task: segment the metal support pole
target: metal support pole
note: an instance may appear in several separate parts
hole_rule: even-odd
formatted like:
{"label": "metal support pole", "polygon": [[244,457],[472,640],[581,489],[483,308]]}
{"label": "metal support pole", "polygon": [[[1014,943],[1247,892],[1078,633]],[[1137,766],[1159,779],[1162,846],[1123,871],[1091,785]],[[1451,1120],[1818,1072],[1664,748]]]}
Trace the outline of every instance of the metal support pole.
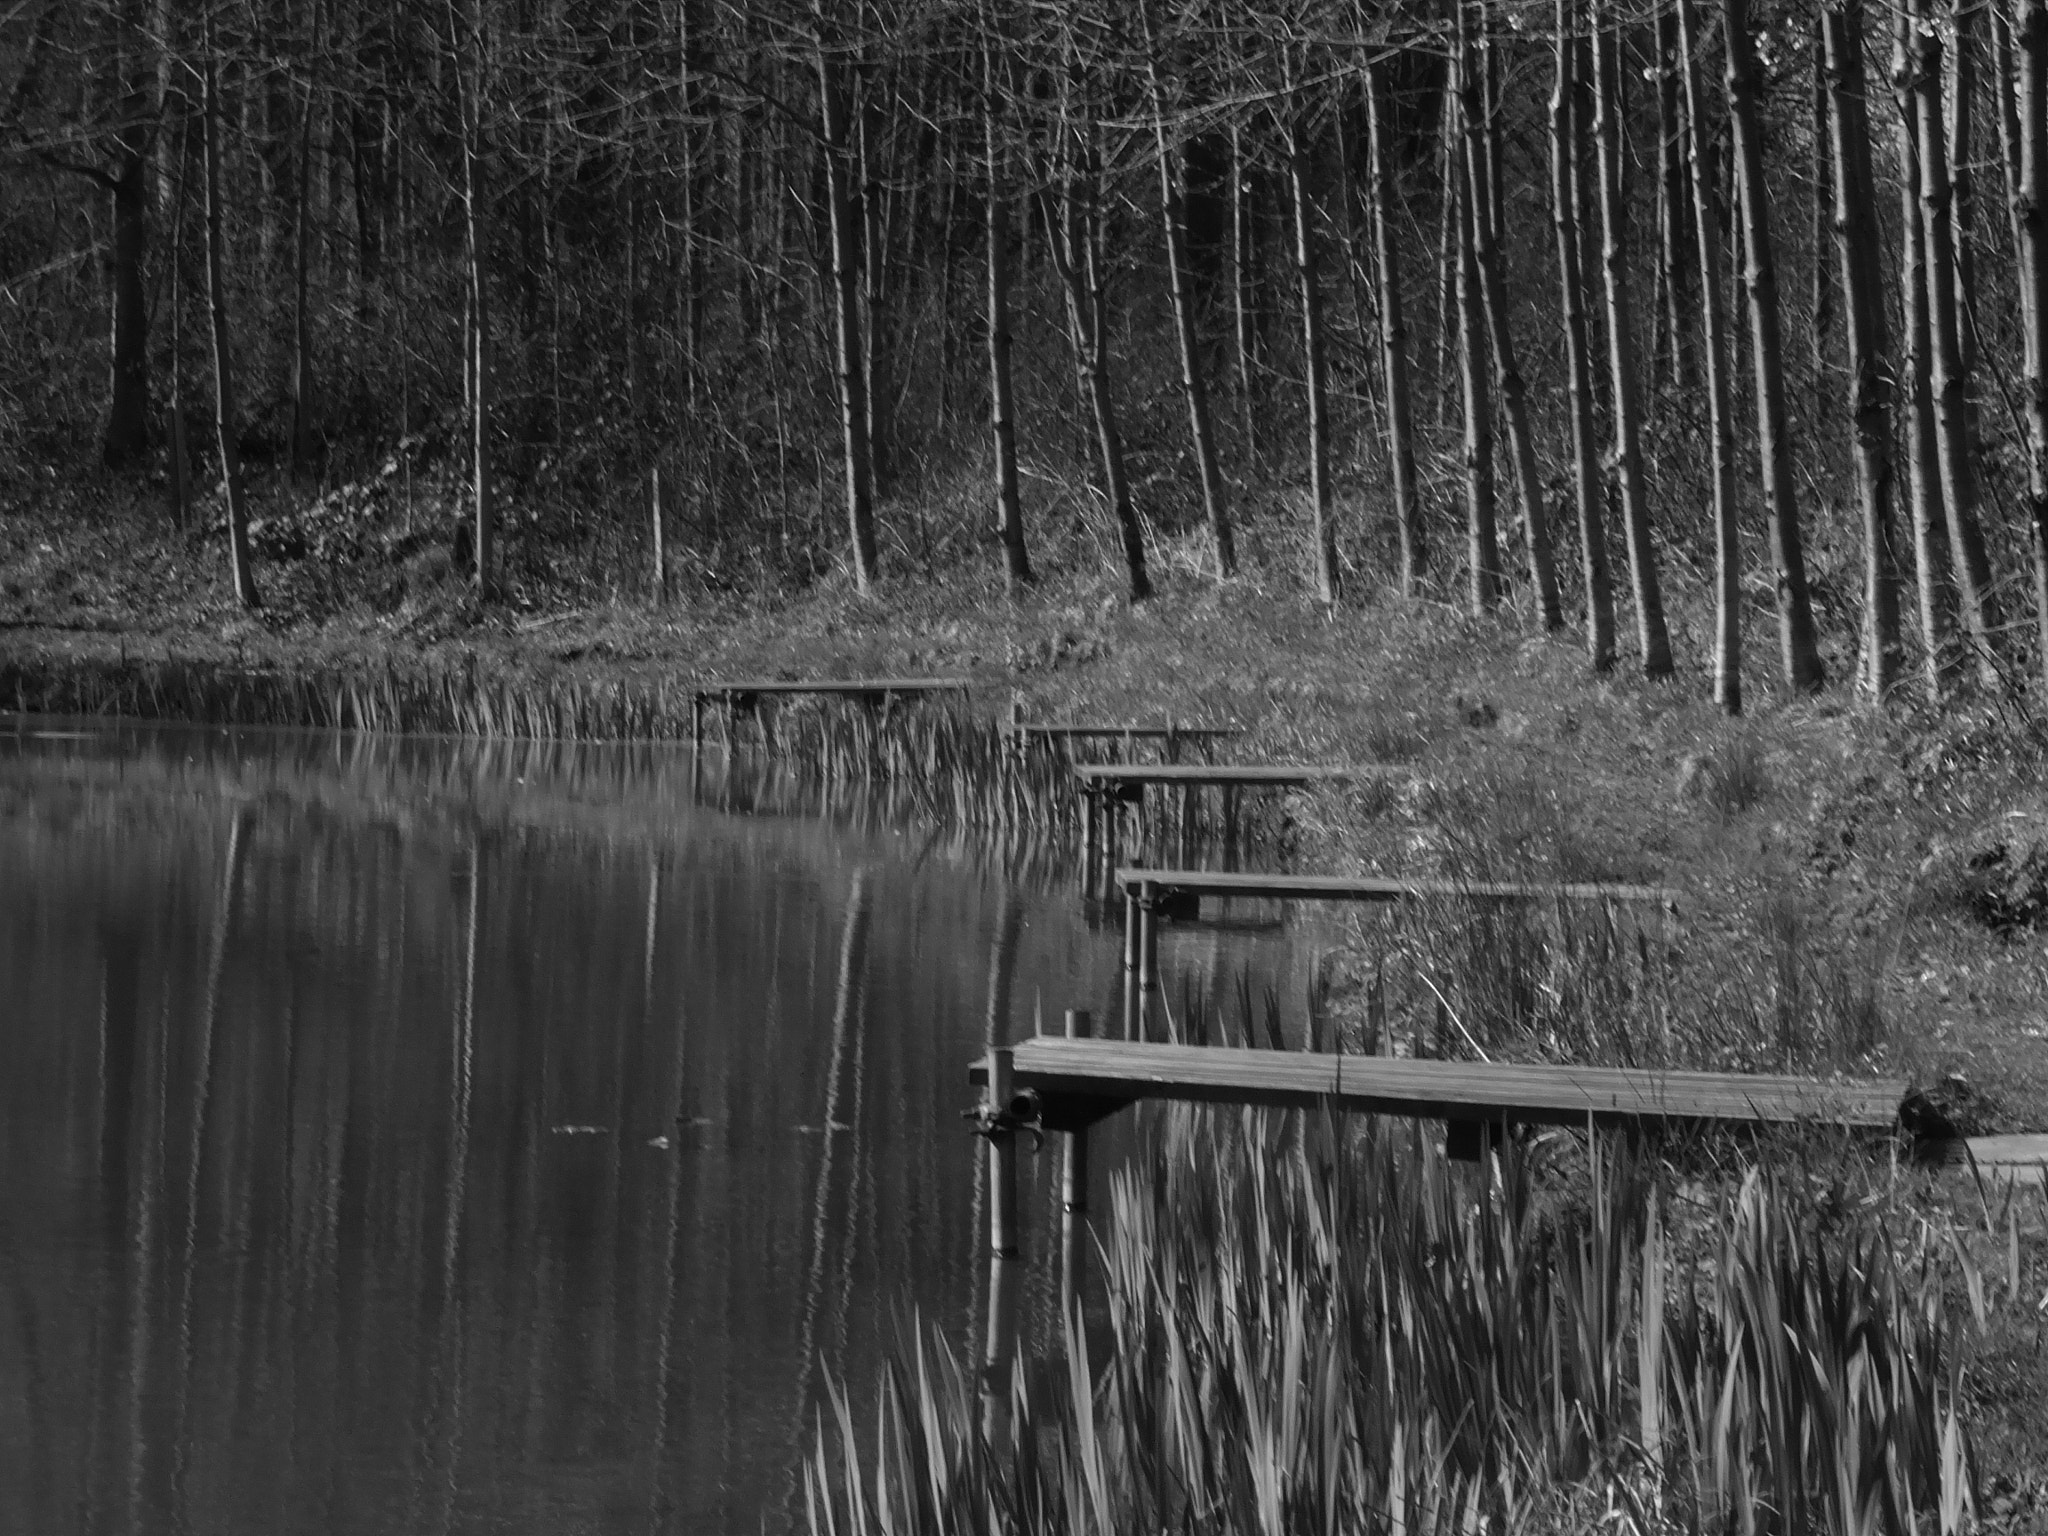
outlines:
{"label": "metal support pole", "polygon": [[[1063,1315],[1074,1319],[1083,1299],[1088,1239],[1088,1130],[1079,1128],[1067,1134],[1062,1179],[1061,1294]],[[1088,1038],[1092,1033],[1092,1017],[1087,1010],[1068,1010],[1065,1015],[1066,1036],[1071,1039]]]}
{"label": "metal support pole", "polygon": [[983,1434],[991,1444],[999,1444],[1008,1433],[1010,1380],[1016,1345],[1018,1292],[1022,1267],[1017,1219],[1015,1134],[992,1117],[1005,1113],[1014,1094],[1013,1050],[998,1046],[988,1052],[987,1099],[993,1126],[988,1138],[990,1279],[986,1338],[981,1385]]}

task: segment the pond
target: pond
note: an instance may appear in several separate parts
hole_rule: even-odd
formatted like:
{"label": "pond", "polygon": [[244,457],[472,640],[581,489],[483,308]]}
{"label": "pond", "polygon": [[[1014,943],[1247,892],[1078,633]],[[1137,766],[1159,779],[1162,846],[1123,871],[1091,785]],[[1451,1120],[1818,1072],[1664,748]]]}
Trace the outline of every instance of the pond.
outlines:
{"label": "pond", "polygon": [[[503,744],[0,720],[0,1446],[0,1529],[27,1532],[762,1532],[802,1519],[798,1466],[833,1374],[864,1397],[881,1356],[915,1315],[972,1339],[984,1240],[964,1070],[992,1027],[1013,1036],[1078,1005],[1108,1019],[1117,988],[1118,936],[1088,919],[1071,882],[1006,873],[964,838],[939,838],[661,748]],[[1305,938],[1237,933],[1176,938],[1180,967],[1221,982],[1246,968],[1298,1012],[1311,965]],[[1026,1158],[1032,1308],[1052,1310],[1046,1252],[1057,1160]]]}

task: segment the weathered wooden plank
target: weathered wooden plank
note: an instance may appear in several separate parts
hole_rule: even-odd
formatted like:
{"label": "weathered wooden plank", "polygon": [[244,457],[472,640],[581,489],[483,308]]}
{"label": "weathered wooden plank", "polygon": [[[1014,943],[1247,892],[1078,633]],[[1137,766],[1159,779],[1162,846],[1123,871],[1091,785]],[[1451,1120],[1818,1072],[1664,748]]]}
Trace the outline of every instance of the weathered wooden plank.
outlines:
{"label": "weathered wooden plank", "polygon": [[1178,764],[1083,764],[1074,766],[1075,777],[1084,785],[1175,784],[1241,786],[1304,786],[1312,783],[1410,777],[1413,770],[1399,765]]}
{"label": "weathered wooden plank", "polygon": [[1461,899],[1618,901],[1675,905],[1681,893],[1672,888],[1598,883],[1493,882],[1313,874],[1287,874],[1122,867],[1116,871],[1116,881],[1127,890],[1148,884],[1156,896],[1254,897],[1275,899],[1386,902],[1433,896]]}
{"label": "weathered wooden plank", "polygon": [[1626,1125],[1715,1122],[1757,1125],[1810,1122],[1885,1128],[1895,1123],[1906,1085],[1897,1079],[1842,1081],[1765,1075],[1671,1072],[1561,1065],[1467,1063],[1034,1036],[1014,1047],[1015,1085],[1035,1090],[1054,1113],[1069,1096],[1089,1100],[1097,1108],[1147,1098],[1308,1107],[1322,1102],[1350,1110],[1456,1121]]}

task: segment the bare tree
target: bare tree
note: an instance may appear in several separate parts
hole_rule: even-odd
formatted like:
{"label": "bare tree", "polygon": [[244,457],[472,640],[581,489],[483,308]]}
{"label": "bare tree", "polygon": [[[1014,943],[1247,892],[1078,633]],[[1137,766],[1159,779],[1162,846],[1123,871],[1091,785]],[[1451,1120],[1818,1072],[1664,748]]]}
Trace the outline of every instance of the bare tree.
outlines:
{"label": "bare tree", "polygon": [[1741,542],[1737,517],[1731,389],[1732,365],[1723,295],[1720,240],[1716,230],[1714,165],[1706,123],[1698,51],[1699,36],[1692,0],[1676,0],[1686,118],[1686,150],[1699,273],[1700,327],[1709,419],[1709,443],[1715,537],[1715,595],[1714,694],[1717,705],[1731,717],[1742,712]]}
{"label": "bare tree", "polygon": [[239,430],[226,285],[221,174],[221,113],[217,68],[209,23],[204,44],[205,58],[201,68],[208,301],[214,362],[217,441],[227,513],[232,574],[238,601],[249,610],[260,606],[260,595],[254,578],[239,443]]}
{"label": "bare tree", "polygon": [[1406,324],[1395,220],[1396,192],[1389,152],[1381,84],[1382,66],[1375,60],[1364,67],[1369,147],[1373,241],[1378,292],[1379,333],[1385,379],[1385,417],[1400,566],[1400,589],[1405,598],[1417,595],[1427,551],[1416,476],[1409,335]]}
{"label": "bare tree", "polygon": [[1622,157],[1618,29],[1602,0],[1595,0],[1595,131],[1602,233],[1602,260],[1612,392],[1615,478],[1623,509],[1643,670],[1652,679],[1671,676],[1674,668],[1663,605],[1641,461],[1637,371],[1625,242],[1626,214],[1621,191]]}
{"label": "bare tree", "polygon": [[845,57],[847,46],[839,37],[827,0],[819,0],[815,15],[815,63],[818,76],[830,251],[834,362],[841,429],[846,512],[856,586],[866,594],[879,574],[879,555],[876,541],[867,371],[863,361],[860,284],[861,236],[849,185],[853,175],[851,114]]}
{"label": "bare tree", "polygon": [[1838,0],[1823,13],[1822,24],[1830,103],[1829,123],[1834,171],[1834,234],[1840,264],[1850,376],[1850,415],[1854,424],[1858,489],[1863,524],[1865,635],[1861,683],[1874,698],[1884,699],[1896,681],[1900,661],[1897,563],[1893,548],[1891,404],[1865,80],[1861,0]]}
{"label": "bare tree", "polygon": [[2021,125],[2018,221],[2021,237],[2019,281],[2025,300],[2023,311],[2026,328],[2026,414],[2029,431],[2029,516],[2043,689],[2048,689],[2048,0],[2018,0],[2013,31],[2020,57],[2018,115]]}
{"label": "bare tree", "polygon": [[1817,643],[1804,560],[1786,417],[1777,287],[1756,95],[1756,68],[1746,0],[1723,0],[1725,71],[1742,233],[1758,420],[1758,449],[1775,562],[1782,660],[1786,684],[1800,692],[1817,691],[1826,681]]}

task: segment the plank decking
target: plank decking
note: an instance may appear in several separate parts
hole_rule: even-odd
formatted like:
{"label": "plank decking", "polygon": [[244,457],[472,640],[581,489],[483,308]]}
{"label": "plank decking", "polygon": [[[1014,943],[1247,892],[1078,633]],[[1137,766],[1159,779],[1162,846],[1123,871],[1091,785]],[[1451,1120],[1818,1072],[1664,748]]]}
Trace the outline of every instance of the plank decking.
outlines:
{"label": "plank decking", "polygon": [[[1303,1108],[1326,1104],[1346,1110],[1481,1124],[1538,1124],[1643,1127],[1704,1124],[1775,1125],[1809,1123],[1885,1129],[1895,1125],[1906,1084],[1898,1080],[1833,1081],[1809,1078],[1516,1063],[1493,1064],[1035,1036],[1011,1047],[1013,1089],[1035,1091],[1048,1129],[1076,1129],[1142,1098]],[[971,1069],[972,1082],[986,1082],[986,1060]]]}

